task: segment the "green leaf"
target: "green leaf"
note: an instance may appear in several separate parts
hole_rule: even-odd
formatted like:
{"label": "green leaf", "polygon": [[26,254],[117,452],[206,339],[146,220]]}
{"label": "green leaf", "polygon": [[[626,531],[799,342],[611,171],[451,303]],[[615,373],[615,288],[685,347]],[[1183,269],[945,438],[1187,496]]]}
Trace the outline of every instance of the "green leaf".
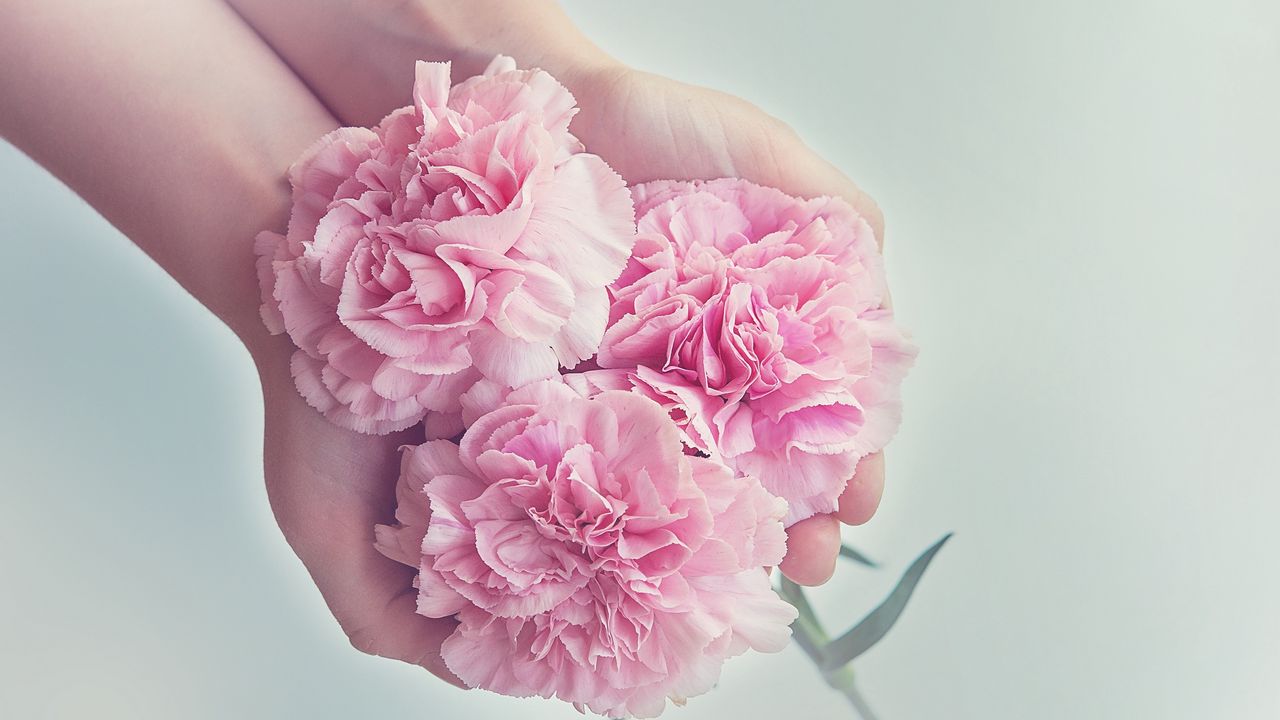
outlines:
{"label": "green leaf", "polygon": [[840,556],[854,561],[865,566],[872,568],[877,568],[878,564],[855,549],[847,545],[841,545],[839,552]]}
{"label": "green leaf", "polygon": [[948,533],[914,560],[905,572],[897,585],[885,600],[853,628],[841,636],[828,643],[821,653],[820,668],[825,672],[830,672],[847,664],[873,646],[891,629],[903,611],[915,588],[931,561],[952,534]]}

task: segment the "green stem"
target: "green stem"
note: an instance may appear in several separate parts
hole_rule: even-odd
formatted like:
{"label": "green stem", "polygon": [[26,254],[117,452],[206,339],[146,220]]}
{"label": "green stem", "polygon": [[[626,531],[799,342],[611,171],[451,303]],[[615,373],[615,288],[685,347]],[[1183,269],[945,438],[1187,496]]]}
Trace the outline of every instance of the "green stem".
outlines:
{"label": "green stem", "polygon": [[844,695],[862,720],[877,720],[877,717],[856,687],[854,672],[852,666],[845,666],[834,671],[824,674],[824,678],[831,687]]}
{"label": "green stem", "polygon": [[[779,593],[798,610],[799,616],[792,626],[793,638],[813,662],[820,670],[824,663],[823,651],[830,639],[821,625],[799,586],[783,578]],[[821,674],[828,685],[845,696],[853,707],[860,720],[877,720],[877,716],[857,689],[852,665],[847,665]]]}

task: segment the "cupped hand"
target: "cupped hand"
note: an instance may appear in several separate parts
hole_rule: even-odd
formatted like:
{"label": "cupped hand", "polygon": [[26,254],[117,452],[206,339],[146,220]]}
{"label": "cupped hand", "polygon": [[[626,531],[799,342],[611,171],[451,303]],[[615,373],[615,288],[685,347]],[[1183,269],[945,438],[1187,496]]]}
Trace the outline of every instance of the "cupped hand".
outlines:
{"label": "cupped hand", "polygon": [[[789,127],[740,98],[609,63],[568,76],[581,108],[572,128],[590,151],[600,155],[632,184],[659,179],[709,179],[735,176],[804,197],[827,195],[845,198],[870,222],[878,239],[883,238],[883,220],[877,205],[843,174],[808,148]],[[839,523],[860,524],[869,520],[879,505],[884,483],[884,455],[878,452],[863,459],[841,495],[837,512],[804,520],[788,529],[788,553],[780,570],[797,583],[817,586],[830,578],[834,570],[840,543]]]}
{"label": "cupped hand", "polygon": [[418,616],[412,569],[383,557],[373,548],[374,526],[393,518],[401,445],[421,443],[421,428],[380,436],[364,435],[336,426],[310,407],[297,392],[288,368],[293,349],[286,338],[274,338],[255,352],[263,388],[265,413],[264,468],[268,496],[280,529],[308,571],[353,646],[363,652],[416,664],[451,682],[458,682],[440,659],[440,646],[454,629],[455,621]]}
{"label": "cupped hand", "polygon": [[[576,96],[582,111],[571,126],[590,151],[600,155],[630,182],[736,176],[802,196],[839,195],[855,205],[881,237],[882,222],[875,204],[843,175],[807,148],[787,127],[740,99],[623,67],[604,56],[567,23],[554,4],[536,0],[512,4],[498,0],[351,3],[344,0],[229,0],[230,4],[278,53],[343,125],[372,125],[393,108],[408,104],[414,60],[453,60],[455,80],[481,71],[495,53],[511,54],[523,66],[541,66],[562,80]],[[452,629],[451,621],[429,620],[415,613],[410,570],[379,555],[373,548],[373,525],[392,518],[398,445],[418,437],[357,435],[329,424],[296,395],[287,368],[287,341],[258,354],[267,409],[266,467],[269,495],[281,528],[355,646],[363,651],[419,664],[452,681],[439,656],[439,646]],[[819,585],[832,575],[839,550],[839,523],[864,523],[877,509],[884,480],[883,459],[878,453],[861,461],[834,514],[815,517],[792,526],[782,572],[801,584]]]}

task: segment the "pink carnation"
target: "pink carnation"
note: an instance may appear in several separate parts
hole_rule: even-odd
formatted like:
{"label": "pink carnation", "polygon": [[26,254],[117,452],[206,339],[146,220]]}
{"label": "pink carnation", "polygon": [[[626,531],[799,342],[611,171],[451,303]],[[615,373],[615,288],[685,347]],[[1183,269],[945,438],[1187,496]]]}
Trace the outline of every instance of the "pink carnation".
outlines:
{"label": "pink carnation", "polygon": [[481,376],[512,387],[556,374],[560,366],[571,367],[594,353],[605,327],[608,300],[605,288],[622,270],[634,239],[633,209],[625,182],[598,157],[586,153],[567,127],[576,110],[574,97],[545,71],[518,71],[511,59],[500,57],[481,75],[450,87],[449,63],[417,63],[412,105],[392,112],[375,128],[342,128],[320,139],[290,170],[294,204],[286,236],[263,232],[256,243],[264,300],[262,315],[272,332],[287,332],[298,348],[291,363],[297,387],[307,401],[341,426],[367,433],[385,433],[413,425],[431,413],[427,429],[437,435],[460,431],[458,396]]}
{"label": "pink carnation", "polygon": [[591,374],[597,387],[631,387],[664,405],[681,426],[686,444],[722,460],[742,474],[758,477],[767,489],[789,501],[788,524],[832,509],[861,457],[882,448],[894,435],[900,420],[899,384],[916,355],[887,310],[884,270],[872,229],[846,202],[830,198],[803,200],[735,178],[704,182],[660,181],[634,187],[639,235],[630,263],[614,286],[610,323],[598,356],[599,366],[616,370]]}
{"label": "pink carnation", "polygon": [[458,444],[440,439],[406,450],[398,492],[397,525],[377,527],[378,548],[389,557],[418,568],[418,613],[435,618],[456,616],[460,624],[443,645],[442,657],[465,684],[515,696],[556,697],[604,715],[652,717],[663,711],[668,697],[677,702],[712,688],[725,659],[751,649],[775,652],[785,647],[796,611],[773,592],[764,568],[780,562],[785,552],[784,502],[715,461],[685,454],[676,426],[657,404],[635,393],[607,391],[588,399],[560,381],[543,381],[512,392],[502,407],[477,419]]}

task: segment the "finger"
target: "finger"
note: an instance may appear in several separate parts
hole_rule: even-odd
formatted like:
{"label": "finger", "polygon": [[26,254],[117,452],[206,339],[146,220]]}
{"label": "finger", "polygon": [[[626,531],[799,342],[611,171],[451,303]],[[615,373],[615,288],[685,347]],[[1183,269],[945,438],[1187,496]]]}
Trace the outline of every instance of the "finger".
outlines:
{"label": "finger", "polygon": [[264,457],[269,497],[279,525],[353,645],[363,652],[416,664],[453,683],[459,683],[440,658],[440,647],[456,626],[452,619],[432,620],[417,614],[412,569],[387,559],[374,549],[374,525],[391,521],[395,506],[394,489],[399,467],[398,445],[414,441],[407,432],[379,437],[364,436],[336,427],[309,407],[293,389],[287,373],[287,356],[263,367],[267,421]]}
{"label": "finger", "polygon": [[18,0],[7,4],[0,35],[0,132],[74,189],[192,293],[239,332],[260,331],[252,250],[252,236],[263,227],[284,224],[289,193],[282,180],[285,168],[304,148],[337,123],[287,68],[236,15],[218,0],[160,3],[138,0],[91,4],[74,0]]}
{"label": "finger", "polygon": [[363,653],[400,661],[424,668],[437,677],[461,689],[469,689],[447,666],[441,656],[441,645],[453,633],[457,623],[452,619],[430,619],[416,614],[416,591],[409,587],[381,610],[369,624],[356,625],[355,618],[348,622],[348,636],[353,647]]}
{"label": "finger", "polygon": [[838,501],[838,508],[835,514],[841,523],[851,525],[860,525],[869,521],[879,507],[883,492],[885,475],[884,455],[881,451],[862,458],[857,466],[853,477],[846,486]]}
{"label": "finger", "polygon": [[830,579],[834,573],[840,545],[839,521],[833,515],[826,514],[815,516],[799,522],[788,528],[787,553],[779,567],[784,575],[798,584],[808,586],[821,585]]}

